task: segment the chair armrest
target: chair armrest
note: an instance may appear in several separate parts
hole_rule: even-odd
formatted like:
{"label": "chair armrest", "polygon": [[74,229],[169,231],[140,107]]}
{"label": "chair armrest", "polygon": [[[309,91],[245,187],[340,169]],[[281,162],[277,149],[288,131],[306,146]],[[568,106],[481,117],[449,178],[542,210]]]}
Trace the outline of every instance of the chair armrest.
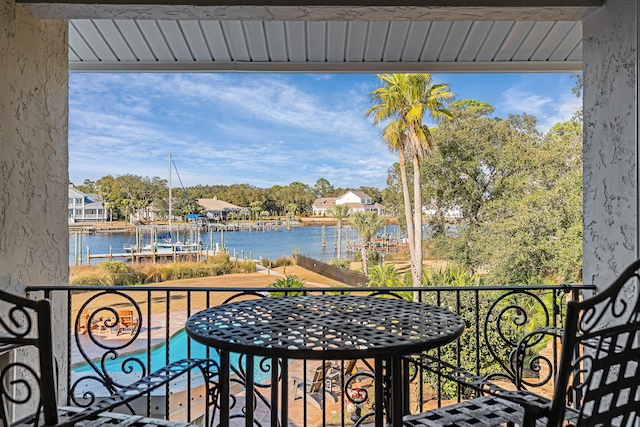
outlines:
{"label": "chair armrest", "polygon": [[133,383],[127,386],[121,388],[110,396],[98,398],[86,407],[81,408],[78,412],[70,413],[64,418],[60,420],[58,427],[66,427],[71,426],[80,421],[94,416],[100,413],[110,411],[117,407],[125,404],[156,389],[161,386],[166,384],[195,368],[199,368],[203,375],[209,393],[217,388],[209,385],[216,382],[211,379],[218,375],[218,366],[217,362],[207,359],[182,359],[153,372]]}
{"label": "chair armrest", "polygon": [[492,382],[486,377],[476,375],[461,368],[445,362],[438,358],[427,354],[415,354],[404,357],[413,363],[420,367],[453,381],[465,387],[484,393],[496,395],[507,391],[507,389],[499,386]]}

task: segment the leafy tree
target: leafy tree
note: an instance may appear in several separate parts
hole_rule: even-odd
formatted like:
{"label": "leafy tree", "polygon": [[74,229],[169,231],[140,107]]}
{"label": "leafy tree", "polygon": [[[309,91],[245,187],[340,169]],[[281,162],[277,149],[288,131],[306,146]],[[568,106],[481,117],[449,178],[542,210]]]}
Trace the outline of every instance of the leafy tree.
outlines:
{"label": "leafy tree", "polygon": [[253,217],[257,220],[259,219],[259,215],[263,208],[263,206],[262,201],[259,200],[251,202],[250,206]]}
{"label": "leafy tree", "polygon": [[134,209],[136,215],[139,217],[141,211],[147,209],[155,200],[162,200],[167,185],[167,181],[158,177],[149,178],[128,174],[117,177],[116,180],[121,187],[126,198],[123,202]]}
{"label": "leafy tree", "polygon": [[353,228],[355,228],[358,233],[358,240],[363,266],[363,271],[365,275],[368,275],[368,268],[369,248],[372,237],[386,224],[386,218],[379,216],[375,211],[367,211],[363,212],[359,211],[358,212],[354,212],[349,215],[349,222]]}
{"label": "leafy tree", "polygon": [[372,202],[377,203],[382,203],[383,198],[382,191],[379,189],[375,187],[365,186],[361,186],[360,185],[359,190],[365,193],[370,196],[371,196],[372,200]]}
{"label": "leafy tree", "polygon": [[337,221],[336,227],[338,232],[337,239],[337,251],[338,259],[341,258],[342,238],[343,220],[348,217],[349,207],[343,203],[339,205],[335,205],[329,212]]}
{"label": "leafy tree", "polygon": [[[404,215],[403,198],[403,192],[400,174],[400,165],[397,161],[389,168],[386,181],[387,185],[382,194],[386,214],[396,217],[398,221],[398,225],[401,230],[407,230],[406,216]],[[411,164],[406,166],[408,176],[411,177],[413,172]]]}
{"label": "leafy tree", "polygon": [[582,250],[582,164],[581,160],[582,132],[580,123],[572,122],[555,125],[537,148],[533,172],[523,171],[517,175],[523,186],[514,186],[513,192],[496,199],[487,204],[484,213],[486,222],[479,239],[478,250],[491,270],[491,275],[500,280],[514,282],[525,282],[535,275],[546,277],[558,276],[562,280],[580,280]]}
{"label": "leafy tree", "polygon": [[[196,202],[200,198],[204,198],[201,185],[194,187],[190,187],[185,189],[181,188],[176,188],[172,189],[173,202],[172,203],[173,214],[184,217],[189,214],[194,213],[203,213],[204,209]],[[168,202],[165,207],[168,209]]]}
{"label": "leafy tree", "polygon": [[103,210],[111,206],[114,216],[118,217],[120,213],[117,201],[118,202],[121,196],[120,188],[115,180],[112,176],[108,175],[101,178],[95,182],[95,187],[96,193],[99,197],[103,205]]}
{"label": "leafy tree", "polygon": [[85,179],[82,185],[74,185],[74,188],[86,194],[97,194],[96,191],[95,182],[89,179]]}
{"label": "leafy tree", "polygon": [[[508,282],[523,282],[537,276],[559,275],[565,278],[579,278],[582,234],[581,217],[581,126],[578,120],[557,125],[544,137],[538,132],[536,118],[528,115],[511,116],[505,121],[492,117],[493,109],[489,104],[466,100],[451,104],[450,108],[455,119],[448,122],[442,122],[433,133],[438,142],[432,156],[423,161],[422,180],[425,193],[430,195],[431,206],[436,213],[429,220],[434,236],[434,251],[474,271],[480,268],[486,269],[492,278]],[[445,218],[447,212],[458,208],[461,218]],[[455,227],[447,229],[446,224],[455,220]]]}
{"label": "leafy tree", "polygon": [[330,184],[328,180],[324,178],[319,178],[314,186],[314,192],[316,198],[327,197],[335,197],[336,195],[334,186]]}
{"label": "leafy tree", "polygon": [[[451,116],[444,105],[455,97],[447,84],[434,84],[430,74],[378,74],[382,86],[371,93],[371,101],[375,104],[365,112],[369,117],[373,117],[374,124],[387,123],[382,132],[382,136],[391,151],[398,153],[402,187],[411,261],[411,268],[414,286],[420,286],[422,275],[422,200],[420,176],[420,161],[430,153],[434,146],[430,130],[423,122],[426,117],[442,118]],[[412,160],[414,171],[414,193],[412,214],[406,170],[406,156]]]}
{"label": "leafy tree", "polygon": [[251,210],[249,208],[245,207],[244,207],[240,209],[239,216],[245,221],[249,218],[251,214]]}
{"label": "leafy tree", "polygon": [[287,186],[284,193],[285,197],[282,204],[285,206],[292,203],[297,205],[297,211],[301,214],[310,213],[313,202],[315,199],[313,189],[309,186],[300,182],[293,182]]}

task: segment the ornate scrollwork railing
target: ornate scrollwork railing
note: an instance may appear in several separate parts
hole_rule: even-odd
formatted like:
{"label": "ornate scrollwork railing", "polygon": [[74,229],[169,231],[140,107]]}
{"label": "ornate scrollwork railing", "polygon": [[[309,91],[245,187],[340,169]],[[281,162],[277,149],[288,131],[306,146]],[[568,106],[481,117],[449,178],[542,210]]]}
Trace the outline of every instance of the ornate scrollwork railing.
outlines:
{"label": "ornate scrollwork railing", "polygon": [[[566,292],[562,289],[509,288],[505,289],[475,287],[471,288],[448,288],[420,289],[420,296],[423,302],[443,307],[461,314],[468,328],[458,342],[444,347],[434,355],[478,377],[490,371],[500,371],[497,377],[489,375],[485,379],[501,378],[520,383],[520,387],[535,387],[550,380],[548,367],[555,363],[552,357],[538,355],[539,346],[548,338],[531,337],[530,342],[514,352],[513,344],[518,342],[518,334],[530,332],[532,327],[548,325],[551,330],[560,323]],[[264,298],[275,292],[302,292],[306,294],[331,293],[352,293],[399,298],[414,294],[415,289],[407,288],[397,292],[391,289],[375,290],[352,288],[311,289],[203,289],[163,288],[150,286],[143,289],[118,287],[108,288],[83,288],[82,291],[93,291],[88,297],[81,293],[69,294],[68,299],[85,298],[84,303],[73,311],[79,314],[72,320],[70,337],[77,346],[76,353],[90,368],[83,378],[72,376],[70,401],[88,404],[92,398],[91,394],[84,394],[86,381],[91,381],[106,389],[119,387],[149,371],[149,349],[155,342],[148,333],[151,303],[134,296],[156,292],[162,292],[161,301],[173,299],[176,293],[186,293],[189,301],[196,293],[209,303],[208,295],[217,292],[233,293],[223,303],[249,298]],[[273,379],[252,384],[253,395],[250,399],[242,395],[247,388],[250,373],[246,369],[247,360],[245,355],[240,361],[231,363],[232,401],[235,416],[241,417],[261,406],[272,412],[279,412],[279,407],[271,407],[271,397],[269,391],[273,392]],[[345,375],[341,403],[361,405],[360,417],[357,423],[361,424],[375,412],[373,387],[362,387],[364,380],[375,382],[373,366],[366,372],[359,372],[353,376]],[[423,386],[431,386],[447,379],[440,373],[436,380],[426,380],[423,370],[411,366],[409,373],[413,387],[420,388],[417,393],[418,399],[423,399]],[[118,309],[130,309],[139,320],[138,328],[126,329],[125,333],[113,339],[120,320]],[[271,358],[255,358],[253,372],[264,374],[272,371]],[[137,356],[131,353],[137,341],[146,342],[145,353]],[[277,366],[279,387],[286,386],[282,366]],[[452,396],[438,386],[435,390],[437,400]],[[62,288],[44,292],[71,292],[79,288]],[[365,389],[358,392],[357,399],[350,398],[349,390]],[[119,297],[118,303],[103,303],[106,295],[111,300]],[[192,314],[200,309],[187,305],[187,312]],[[253,420],[254,425],[261,426],[260,415]],[[544,372],[535,378],[524,374],[535,374],[537,370]],[[174,314],[166,314],[167,321]],[[217,409],[217,400],[212,409]]]}

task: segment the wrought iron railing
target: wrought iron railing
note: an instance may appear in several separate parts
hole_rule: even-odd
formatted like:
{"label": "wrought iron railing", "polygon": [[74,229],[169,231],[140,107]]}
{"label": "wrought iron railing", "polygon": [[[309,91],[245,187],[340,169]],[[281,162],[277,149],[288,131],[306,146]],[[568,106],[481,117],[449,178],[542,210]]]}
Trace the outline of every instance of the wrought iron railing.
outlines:
{"label": "wrought iron railing", "polygon": [[[28,287],[28,291],[39,296],[66,301],[69,316],[67,324],[68,354],[65,372],[69,385],[67,404],[82,406],[91,402],[96,396],[133,381],[143,373],[157,369],[177,358],[192,357],[218,358],[215,349],[204,348],[189,339],[181,329],[189,316],[204,308],[245,298],[265,298],[286,294],[348,294],[387,297],[412,298],[415,292],[421,302],[444,307],[459,314],[465,321],[466,329],[460,340],[431,352],[434,356],[479,376],[495,373],[494,378],[528,387],[537,387],[545,394],[552,385],[559,355],[556,341],[543,342],[531,349],[526,371],[530,378],[523,382],[514,373],[512,351],[524,334],[537,327],[561,327],[566,298],[579,299],[582,291],[594,287],[578,285],[555,286],[506,286],[357,289],[353,288],[299,288],[295,289],[253,288],[192,288],[156,286],[119,287]],[[243,355],[238,355],[231,368],[231,418],[251,418],[248,423],[256,425],[344,425],[361,424],[371,420],[374,385],[373,365],[370,360],[332,361],[330,369],[316,369],[324,364],[318,361],[294,361],[274,379],[270,374],[271,359],[256,360],[254,374],[247,374]],[[208,408],[200,389],[203,381],[190,375],[184,381],[167,386],[163,393],[148,396],[132,405],[140,414],[184,421],[197,421],[208,410],[217,424],[218,408]],[[411,370],[410,397],[408,411],[412,413],[469,397],[471,392],[441,375],[413,366]],[[292,388],[287,402],[279,402],[276,384]],[[315,380],[319,386],[319,393],[309,394],[304,385]],[[284,404],[291,419],[286,424],[278,417]],[[253,397],[247,398],[246,390],[252,390]],[[313,378],[318,371],[321,378]]]}

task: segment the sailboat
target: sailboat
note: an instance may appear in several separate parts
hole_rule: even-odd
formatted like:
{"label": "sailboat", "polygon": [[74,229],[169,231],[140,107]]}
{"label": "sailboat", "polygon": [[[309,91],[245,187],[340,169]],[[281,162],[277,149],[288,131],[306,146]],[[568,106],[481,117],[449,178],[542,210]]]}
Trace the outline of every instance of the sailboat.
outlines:
{"label": "sailboat", "polygon": [[[150,242],[140,247],[141,252],[171,253],[178,252],[196,252],[202,247],[198,232],[198,241],[192,242],[187,241],[182,243],[179,239],[174,243],[172,239],[173,226],[172,222],[173,218],[172,197],[172,184],[171,180],[172,174],[172,157],[170,153],[168,158],[169,168],[168,182],[169,190],[169,210],[168,231],[157,235],[156,230],[152,230]],[[130,253],[136,250],[136,246],[129,244],[124,244],[123,248],[126,253]]]}

